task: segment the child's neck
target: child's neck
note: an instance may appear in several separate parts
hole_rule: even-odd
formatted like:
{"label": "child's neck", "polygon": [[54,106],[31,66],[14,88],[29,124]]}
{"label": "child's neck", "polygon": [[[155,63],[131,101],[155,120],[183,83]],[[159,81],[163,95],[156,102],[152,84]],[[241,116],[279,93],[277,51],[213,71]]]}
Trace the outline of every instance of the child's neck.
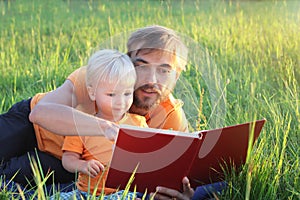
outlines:
{"label": "child's neck", "polygon": [[106,120],[113,122],[117,122],[121,120],[125,116],[125,112],[121,117],[117,118],[113,117],[115,116],[104,116],[99,112],[95,114],[96,117]]}

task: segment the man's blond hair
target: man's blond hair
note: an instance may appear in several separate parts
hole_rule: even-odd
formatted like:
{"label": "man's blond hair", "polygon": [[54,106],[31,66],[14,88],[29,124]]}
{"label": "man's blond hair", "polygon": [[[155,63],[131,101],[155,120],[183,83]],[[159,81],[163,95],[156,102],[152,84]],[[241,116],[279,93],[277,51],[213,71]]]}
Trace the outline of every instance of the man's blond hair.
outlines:
{"label": "man's blond hair", "polygon": [[168,53],[174,56],[174,63],[176,68],[179,72],[185,69],[187,62],[187,56],[188,52],[187,48],[183,43],[180,38],[176,33],[176,32],[171,29],[161,26],[157,25],[147,26],[148,27],[141,28],[132,33],[129,39],[127,44],[128,54],[132,59],[141,51],[147,51],[151,52],[156,51],[160,51],[164,53]]}

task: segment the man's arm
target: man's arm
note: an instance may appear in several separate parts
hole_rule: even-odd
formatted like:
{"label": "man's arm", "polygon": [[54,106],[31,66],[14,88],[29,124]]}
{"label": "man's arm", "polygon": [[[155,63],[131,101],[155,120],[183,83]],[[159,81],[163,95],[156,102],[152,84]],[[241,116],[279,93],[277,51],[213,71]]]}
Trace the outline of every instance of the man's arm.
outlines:
{"label": "man's arm", "polygon": [[77,104],[76,100],[76,96],[74,93],[74,87],[71,81],[67,80],[60,87],[53,91],[46,94],[44,98],[42,98],[32,110],[29,116],[30,122],[37,124],[51,132],[61,135],[103,135],[110,139],[114,139],[118,131],[118,126],[111,122],[98,118],[75,109]]}

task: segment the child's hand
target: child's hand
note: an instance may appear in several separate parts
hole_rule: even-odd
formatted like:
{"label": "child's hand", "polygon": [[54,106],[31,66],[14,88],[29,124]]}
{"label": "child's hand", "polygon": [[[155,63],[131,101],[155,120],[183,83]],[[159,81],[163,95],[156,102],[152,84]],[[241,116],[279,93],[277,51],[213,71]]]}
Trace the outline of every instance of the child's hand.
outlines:
{"label": "child's hand", "polygon": [[94,178],[102,171],[104,171],[104,165],[99,162],[100,161],[94,160],[88,160],[88,162],[87,160],[82,168],[82,171],[81,172],[88,175],[93,178]]}

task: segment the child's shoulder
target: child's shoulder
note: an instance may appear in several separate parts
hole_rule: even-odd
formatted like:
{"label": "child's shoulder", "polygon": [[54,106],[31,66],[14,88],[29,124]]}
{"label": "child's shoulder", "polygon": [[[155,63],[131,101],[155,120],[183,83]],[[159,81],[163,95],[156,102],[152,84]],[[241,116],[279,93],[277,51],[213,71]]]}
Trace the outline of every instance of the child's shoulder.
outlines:
{"label": "child's shoulder", "polygon": [[119,121],[119,124],[124,124],[136,126],[143,127],[148,127],[147,123],[146,122],[146,118],[143,116],[136,114],[130,113],[126,113],[124,117]]}

